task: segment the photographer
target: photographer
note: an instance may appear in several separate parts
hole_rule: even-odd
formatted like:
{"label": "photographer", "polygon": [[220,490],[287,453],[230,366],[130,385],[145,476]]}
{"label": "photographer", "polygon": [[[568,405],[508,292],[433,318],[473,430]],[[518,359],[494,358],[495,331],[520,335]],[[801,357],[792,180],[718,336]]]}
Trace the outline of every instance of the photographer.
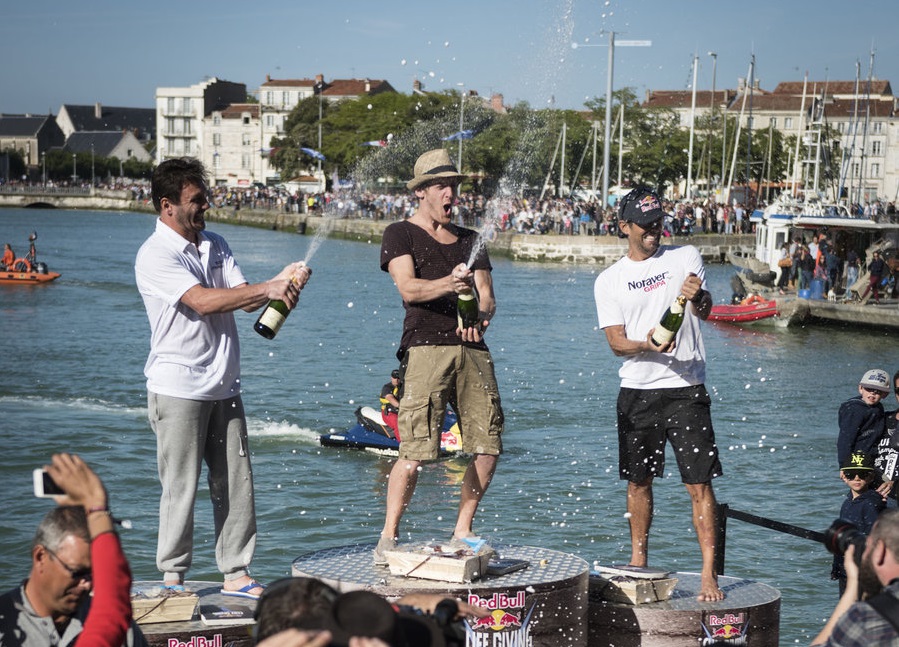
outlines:
{"label": "photographer", "polygon": [[[109,513],[106,491],[99,477],[77,455],[57,454],[44,470],[65,494],[54,497],[59,505],[44,517],[35,535],[31,552],[32,566],[29,578],[20,586],[0,596],[0,644],[23,647],[54,645],[68,647],[74,644],[107,647],[146,645],[143,635],[131,622],[130,588],[131,576]],[[95,601],[91,607],[90,593],[93,589]]]}
{"label": "photographer", "polygon": [[[871,647],[896,645],[899,640],[899,510],[889,509],[880,515],[866,541],[860,564],[856,564],[855,555],[858,545],[850,545],[845,552],[844,563],[847,574],[847,585],[844,593],[824,628],[811,644],[846,647]],[[882,592],[858,602],[860,592],[868,591],[872,586],[883,587]]]}

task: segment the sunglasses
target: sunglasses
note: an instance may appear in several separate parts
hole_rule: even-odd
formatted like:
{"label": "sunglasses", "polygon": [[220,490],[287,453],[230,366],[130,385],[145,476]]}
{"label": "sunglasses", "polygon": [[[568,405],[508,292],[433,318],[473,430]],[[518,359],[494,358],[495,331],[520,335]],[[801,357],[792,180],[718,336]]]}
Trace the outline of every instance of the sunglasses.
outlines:
{"label": "sunglasses", "polygon": [[851,480],[858,479],[865,480],[872,473],[871,470],[860,470],[851,469],[847,470],[842,470],[844,475],[847,480]]}
{"label": "sunglasses", "polygon": [[881,390],[870,388],[866,386],[862,386],[862,388],[865,392],[883,397],[885,397],[888,393]]}
{"label": "sunglasses", "polygon": [[68,565],[53,551],[44,545],[45,550],[68,572],[73,581],[78,582],[92,582],[92,571],[90,567],[76,569]]}

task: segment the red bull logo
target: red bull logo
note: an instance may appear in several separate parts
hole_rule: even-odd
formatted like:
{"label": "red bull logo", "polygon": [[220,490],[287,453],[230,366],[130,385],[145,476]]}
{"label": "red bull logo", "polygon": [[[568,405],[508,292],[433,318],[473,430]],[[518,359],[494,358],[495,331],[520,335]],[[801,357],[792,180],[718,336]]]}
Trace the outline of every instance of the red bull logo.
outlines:
{"label": "red bull logo", "polygon": [[500,609],[492,611],[491,615],[481,618],[476,619],[471,625],[473,629],[491,629],[495,631],[501,631],[509,627],[517,628],[521,627],[521,622],[520,617],[507,611]]}
{"label": "red bull logo", "polygon": [[167,640],[167,647],[222,647],[222,634],[216,634],[210,639],[203,636],[193,636],[189,642],[183,642],[174,637]]}
{"label": "red bull logo", "polygon": [[706,635],[700,643],[705,646],[718,645],[724,645],[736,647],[746,645],[747,638],[746,634],[748,627],[748,619],[745,613],[734,614],[728,613],[723,615],[709,614],[702,626]]}
{"label": "red bull logo", "polygon": [[637,205],[641,211],[645,213],[646,211],[656,210],[661,208],[658,199],[651,195],[646,195],[640,199]]}
{"label": "red bull logo", "polygon": [[492,610],[506,608],[523,608],[525,605],[525,590],[520,590],[514,596],[510,596],[504,593],[494,593],[491,597],[483,598],[475,594],[469,593],[467,601],[470,605],[483,607]]}
{"label": "red bull logo", "polygon": [[495,593],[488,597],[481,597],[476,594],[469,594],[467,603],[492,610],[489,616],[467,622],[467,632],[466,647],[531,647],[532,643],[529,628],[529,623],[534,607],[524,615],[525,599],[525,591],[521,590],[515,594]]}

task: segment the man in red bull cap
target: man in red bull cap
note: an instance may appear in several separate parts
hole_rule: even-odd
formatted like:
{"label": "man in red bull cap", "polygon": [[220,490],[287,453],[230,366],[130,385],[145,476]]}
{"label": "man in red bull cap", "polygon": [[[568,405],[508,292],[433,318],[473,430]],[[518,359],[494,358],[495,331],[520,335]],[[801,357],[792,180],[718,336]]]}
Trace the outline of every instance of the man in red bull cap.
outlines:
{"label": "man in red bull cap", "polygon": [[[670,442],[676,454],[682,480],[691,498],[694,524],[702,553],[700,601],[719,601],[726,596],[718,586],[715,564],[716,501],[710,480],[722,473],[710,415],[710,399],[705,386],[705,353],[699,324],[709,316],[713,300],[705,285],[704,262],[694,246],[660,246],[664,213],[659,196],[647,188],[636,188],[622,198],[619,211],[620,235],[629,241],[626,255],[599,275],[593,287],[599,323],[614,354],[625,358],[619,373],[622,381],[617,403],[620,479],[628,481],[627,504],[632,546],[630,566],[645,568],[648,563],[648,539],[653,510],[653,478],[664,475],[666,443]],[[664,329],[659,322],[668,309],[682,315],[679,324],[675,315],[666,339],[655,333]]]}

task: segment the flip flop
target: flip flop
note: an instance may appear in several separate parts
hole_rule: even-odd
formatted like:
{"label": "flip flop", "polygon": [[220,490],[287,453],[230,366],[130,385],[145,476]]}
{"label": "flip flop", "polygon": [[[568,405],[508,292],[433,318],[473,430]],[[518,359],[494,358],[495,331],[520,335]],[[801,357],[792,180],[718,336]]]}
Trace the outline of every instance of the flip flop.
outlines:
{"label": "flip flop", "polygon": [[255,581],[253,581],[241,588],[236,590],[225,590],[223,587],[220,591],[222,595],[245,598],[254,600],[258,600],[261,596],[258,594],[253,594],[249,592],[255,588],[265,589],[264,585]]}
{"label": "flip flop", "polygon": [[186,592],[187,590],[183,584],[163,584],[162,587],[163,589],[177,593]]}

